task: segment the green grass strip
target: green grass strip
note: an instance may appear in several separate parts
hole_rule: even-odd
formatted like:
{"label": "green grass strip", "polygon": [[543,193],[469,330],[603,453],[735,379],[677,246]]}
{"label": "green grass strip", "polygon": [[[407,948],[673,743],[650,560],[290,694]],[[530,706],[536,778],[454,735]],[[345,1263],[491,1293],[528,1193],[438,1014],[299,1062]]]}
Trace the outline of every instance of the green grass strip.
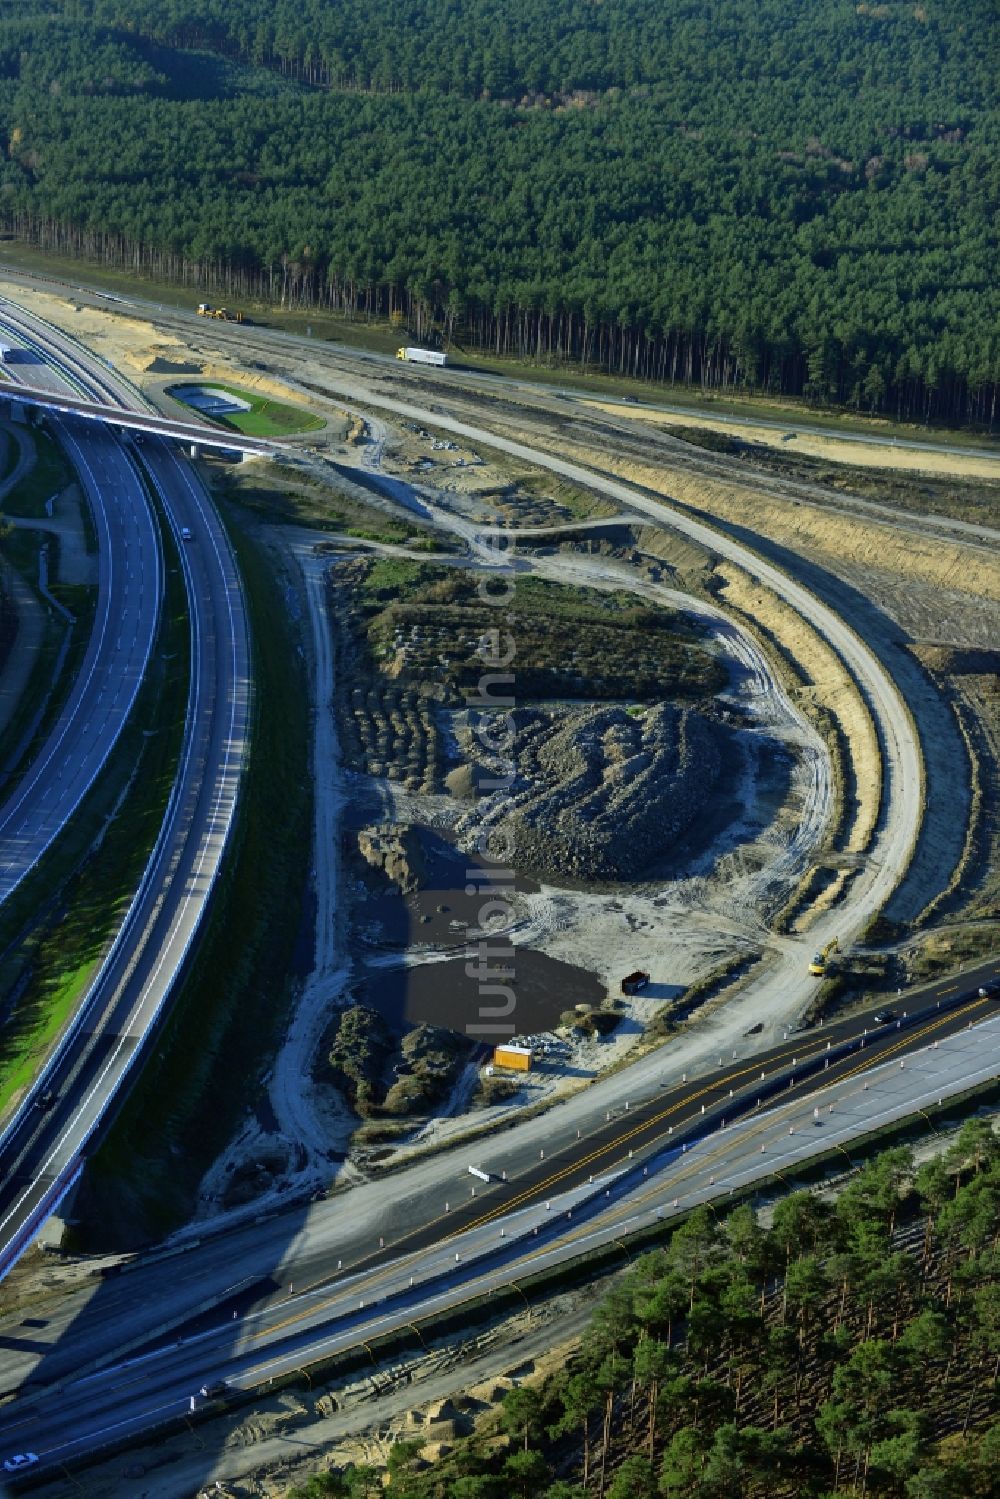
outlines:
{"label": "green grass strip", "polygon": [[[3,500],[3,513],[19,518],[43,520],[47,517],[46,502],[77,481],[77,475],[57,443],[37,427],[33,427],[28,435],[35,448],[35,464]],[[9,445],[14,456],[11,471],[17,460],[17,449],[12,438]]]}
{"label": "green grass strip", "polygon": [[213,381],[202,385],[176,385],[169,388],[167,393],[186,406],[185,392],[194,389],[208,389],[221,392],[250,405],[250,410],[235,410],[222,414],[202,412],[196,407],[189,407],[197,414],[221,426],[248,436],[267,438],[317,430],[325,425],[323,419],[304,409],[279,402],[240,388]]}
{"label": "green grass strip", "polygon": [[286,1023],[298,937],[303,928],[311,835],[312,795],[309,774],[309,682],[282,591],[262,548],[231,523],[230,530],[242,575],[253,635],[255,702],[251,754],[242,795],[235,841],[217,888],[206,934],[160,1035],[120,1113],[88,1167],[76,1210],[81,1220],[76,1241],[87,1248],[128,1247],[168,1232],[189,1216],[200,1179],[258,1098],[263,1077]]}
{"label": "green grass strip", "polygon": [[186,601],[175,549],[167,537],[167,586],[159,633],[146,678],[128,722],[104,770],[67,829],[0,911],[0,1006],[7,1014],[0,1031],[0,1114],[37,1073],[106,950],[130,902],[158,834],[175,775],[184,726],[188,677],[188,627]]}

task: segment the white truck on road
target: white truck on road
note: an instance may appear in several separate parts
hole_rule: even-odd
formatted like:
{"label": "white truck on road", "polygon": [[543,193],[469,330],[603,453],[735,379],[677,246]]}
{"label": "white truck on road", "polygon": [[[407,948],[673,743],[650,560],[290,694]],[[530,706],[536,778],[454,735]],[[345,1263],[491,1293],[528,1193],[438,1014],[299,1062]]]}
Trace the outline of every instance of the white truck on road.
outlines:
{"label": "white truck on road", "polygon": [[447,365],[447,355],[442,352],[412,347],[402,347],[397,350],[396,358],[402,360],[442,367]]}

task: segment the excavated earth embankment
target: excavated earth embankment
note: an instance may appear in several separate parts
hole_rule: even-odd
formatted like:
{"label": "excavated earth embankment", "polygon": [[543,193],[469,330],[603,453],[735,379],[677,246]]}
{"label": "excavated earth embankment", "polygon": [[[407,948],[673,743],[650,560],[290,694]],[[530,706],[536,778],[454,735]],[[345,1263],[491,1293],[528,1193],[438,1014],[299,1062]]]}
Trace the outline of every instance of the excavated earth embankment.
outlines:
{"label": "excavated earth embankment", "polygon": [[704,810],[719,776],[721,727],[694,710],[659,702],[635,717],[619,705],[572,711],[556,720],[543,711],[523,710],[516,715],[518,752],[516,781],[504,791],[491,817],[479,809],[474,825],[481,830],[485,819],[504,844],[517,849],[518,868],[541,878],[593,881],[637,879]]}

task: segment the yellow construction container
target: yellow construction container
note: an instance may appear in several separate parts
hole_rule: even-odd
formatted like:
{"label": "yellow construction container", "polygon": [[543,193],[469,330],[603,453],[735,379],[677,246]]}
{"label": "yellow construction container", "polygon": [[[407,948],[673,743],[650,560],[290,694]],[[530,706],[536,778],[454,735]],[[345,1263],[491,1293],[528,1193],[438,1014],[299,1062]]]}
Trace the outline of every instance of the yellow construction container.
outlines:
{"label": "yellow construction container", "polygon": [[526,1072],[530,1070],[532,1061],[532,1054],[529,1048],[513,1046],[499,1046],[494,1050],[493,1063],[494,1067]]}

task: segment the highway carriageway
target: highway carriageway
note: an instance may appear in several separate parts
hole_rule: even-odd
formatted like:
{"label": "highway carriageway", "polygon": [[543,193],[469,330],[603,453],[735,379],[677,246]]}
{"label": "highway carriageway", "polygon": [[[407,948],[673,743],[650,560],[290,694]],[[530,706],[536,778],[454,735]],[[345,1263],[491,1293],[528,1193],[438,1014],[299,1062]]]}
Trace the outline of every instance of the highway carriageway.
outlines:
{"label": "highway carriageway", "polygon": [[[726,1122],[731,1123],[849,1074],[859,1066],[872,1067],[890,1056],[901,1056],[1000,1011],[1000,997],[980,997],[978,988],[1000,983],[1000,972],[995,962],[892,1002],[897,1019],[876,1026],[870,1013],[790,1035],[782,1045],[738,1061],[720,1057],[717,1074],[677,1082],[664,1070],[663,1091],[608,1113],[594,1129],[560,1139],[557,1112],[553,1113],[553,1143],[529,1165],[492,1178],[488,1188],[465,1174],[432,1218],[401,1237],[387,1239],[349,1261],[340,1255],[342,1273],[353,1272],[494,1220],[553,1193],[586,1186],[592,1177],[636,1165],[667,1144],[685,1149]],[[481,1165],[475,1143],[463,1148],[468,1164]],[[491,1158],[502,1152],[502,1136],[491,1137]],[[669,1063],[669,1042],[663,1048],[665,1070]]]}
{"label": "highway carriageway", "polygon": [[[170,441],[151,439],[143,450],[143,467],[158,492],[174,536],[188,604],[191,660],[183,739],[174,782],[146,868],[110,945],[44,1068],[0,1134],[0,1278],[7,1273],[80,1173],[82,1156],[118,1092],[127,1085],[134,1060],[168,1006],[176,980],[199,933],[234,824],[245,759],[252,688],[248,639],[239,574],[224,528],[192,464],[184,462]],[[102,394],[126,387],[59,333],[22,311],[4,306],[2,317],[41,362],[73,381],[93,380]],[[146,501],[133,466],[103,420],[104,412],[123,425],[156,425],[156,416],[104,405],[100,399],[81,403],[102,414],[89,439],[118,456],[135,482],[133,505]],[[80,407],[78,398],[45,391],[50,409]],[[111,523],[110,546],[123,542],[122,526]],[[44,1089],[51,1094],[48,1107],[34,1107]],[[23,393],[0,387],[0,399]],[[162,565],[157,553],[152,564],[158,577]],[[180,545],[186,531],[195,546]]]}
{"label": "highway carriageway", "polygon": [[71,396],[64,396],[32,386],[5,384],[0,385],[0,398],[38,408],[95,420],[134,432],[171,438],[199,448],[207,447],[254,456],[273,458],[279,449],[275,442],[181,421]]}
{"label": "highway carriageway", "polygon": [[[191,1395],[205,1383],[228,1379],[226,1396],[241,1402],[283,1378],[314,1378],[349,1354],[377,1359],[371,1340],[433,1329],[436,1317],[462,1315],[492,1294],[521,1290],[526,1278],[567,1265],[587,1254],[617,1244],[628,1258],[635,1235],[705,1202],[729,1198],[778,1177],[785,1181],[816,1156],[839,1152],[849,1164],[851,1142],[990,1081],[994,1074],[1000,1007],[979,1005],[980,1025],[962,1025],[971,1003],[960,1004],[951,1016],[917,1019],[871,1069],[867,1050],[837,1083],[777,1101],[757,1115],[692,1142],[685,1153],[674,1143],[651,1160],[648,1181],[640,1168],[609,1165],[592,1183],[553,1196],[382,1266],[323,1284],[290,1287],[264,1310],[215,1316],[214,1324],[178,1329],[181,1333],[87,1370],[81,1366],[59,1384],[58,1398],[40,1388],[0,1410],[0,1444],[38,1451],[44,1466],[68,1463],[188,1420],[191,1412],[219,1410],[214,1398]],[[176,1273],[177,1260],[158,1266],[165,1283]],[[949,1020],[961,1022],[948,1038],[936,1038]],[[904,1060],[889,1053],[906,1049]]]}
{"label": "highway carriageway", "polygon": [[[839,1151],[848,1165],[850,1140],[919,1111],[911,1091],[914,1079],[921,1090],[915,1097],[928,1106],[963,1089],[965,1076],[980,1085],[989,1077],[1000,1011],[994,1006],[981,1037],[963,1026],[937,1047],[926,1026],[915,1028],[918,1052],[907,1051],[912,1071],[897,1070],[898,1056],[882,1054],[875,1067],[858,1061],[839,1079],[793,1099],[782,1096],[753,1120],[745,1119],[724,1130],[699,1131],[686,1147],[673,1144],[650,1160],[648,1178],[640,1165],[619,1160],[593,1179],[491,1221],[487,1216],[458,1235],[337,1282],[299,1287],[267,1316],[247,1321],[246,1344],[227,1353],[239,1365],[236,1379],[249,1387],[279,1371],[256,1363],[264,1349],[280,1368],[283,1355],[292,1354],[291,1370],[306,1349],[322,1356],[324,1339],[354,1334],[356,1347],[383,1331],[406,1329],[408,1316],[427,1317],[485,1292],[509,1290],[511,1269],[520,1278],[564,1263],[700,1204],[807,1166],[815,1154]],[[216,1319],[213,1338],[206,1328],[205,1347],[228,1348],[230,1330]]]}
{"label": "highway carriageway", "polygon": [[[354,1193],[362,1200],[377,1184],[361,1185],[307,1207],[292,1203],[283,1211],[216,1234],[205,1224],[199,1240],[163,1258],[155,1252],[113,1268],[93,1311],[82,1311],[80,1322],[45,1335],[33,1353],[7,1360],[3,1385],[11,1390],[26,1381],[36,1388],[113,1360],[126,1350],[154,1346],[161,1336],[193,1335],[215,1325],[220,1307],[243,1316],[286,1300],[290,1283],[298,1293],[339,1282],[407,1254],[446,1243],[456,1235],[492,1223],[498,1229],[520,1210],[572,1191],[586,1197],[598,1179],[632,1171],[638,1178],[666,1150],[679,1155],[718,1130],[723,1118],[728,1125],[804,1097],[811,1089],[886,1060],[903,1057],[1000,1011],[997,1001],[978,997],[978,987],[997,980],[996,963],[921,991],[899,1001],[899,1021],[873,1030],[870,1014],[792,1036],[781,1046],[720,1068],[716,1074],[672,1086],[613,1114],[582,1134],[560,1132],[556,1110],[552,1115],[551,1146],[508,1162],[507,1180],[503,1181],[504,1135],[493,1130],[486,1140],[449,1149],[438,1185],[410,1193],[404,1171],[387,1178],[397,1184],[409,1232],[380,1235],[369,1214],[351,1211]],[[260,1294],[229,1306],[235,1264],[244,1277],[257,1277]],[[471,1180],[467,1166],[485,1164],[488,1149],[491,1185]],[[669,1064],[669,1043],[663,1049],[664,1068]]]}

